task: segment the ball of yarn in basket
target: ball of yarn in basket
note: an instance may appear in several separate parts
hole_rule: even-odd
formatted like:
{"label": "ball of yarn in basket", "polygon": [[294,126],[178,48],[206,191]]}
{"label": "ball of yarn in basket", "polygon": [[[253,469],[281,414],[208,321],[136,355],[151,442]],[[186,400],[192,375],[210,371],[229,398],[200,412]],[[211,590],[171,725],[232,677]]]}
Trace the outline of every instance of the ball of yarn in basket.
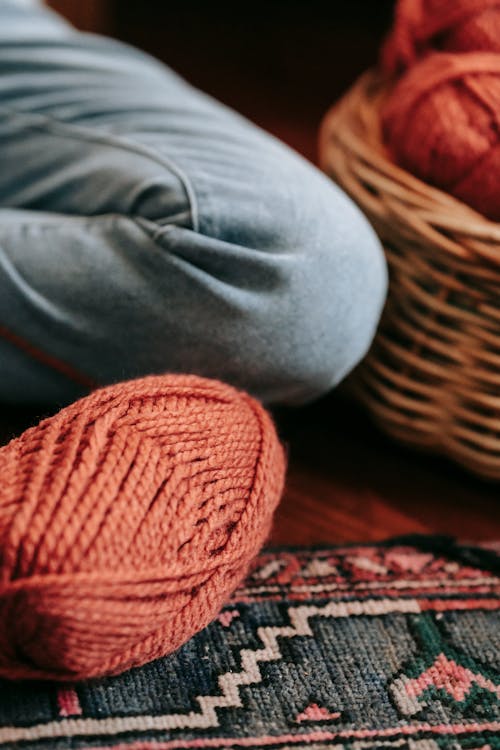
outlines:
{"label": "ball of yarn in basket", "polygon": [[399,79],[384,104],[382,110],[382,124],[385,142],[394,160],[404,168],[424,180],[452,194],[493,220],[500,221],[500,56],[492,53],[468,53],[460,54],[434,53],[416,64]]}
{"label": "ball of yarn in basket", "polygon": [[267,536],[284,481],[284,455],[269,415],[253,398],[222,383],[193,376],[152,376],[104,388],[69,406],[0,449],[0,673],[1,677],[74,680],[120,672],[171,652],[211,621],[242,577]]}
{"label": "ball of yarn in basket", "polygon": [[475,51],[500,52],[500,0],[398,0],[395,11],[394,23],[382,51],[382,65],[386,72],[392,75],[400,73],[412,65],[425,54],[434,51],[465,52]]}

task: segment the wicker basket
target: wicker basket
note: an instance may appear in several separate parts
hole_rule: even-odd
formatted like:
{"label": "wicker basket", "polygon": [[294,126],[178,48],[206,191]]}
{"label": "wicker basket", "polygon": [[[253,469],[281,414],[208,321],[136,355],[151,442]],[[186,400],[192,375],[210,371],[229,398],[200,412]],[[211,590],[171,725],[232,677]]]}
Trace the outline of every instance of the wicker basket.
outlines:
{"label": "wicker basket", "polygon": [[385,86],[376,73],[367,73],[325,117],[320,134],[320,161],[322,168],[350,194],[372,222],[385,247],[391,274],[390,292],[382,323],[369,356],[357,371],[352,382],[353,389],[384,429],[401,441],[443,453],[484,478],[500,479],[500,225],[489,221],[454,198],[426,184],[394,165],[388,157],[381,140],[379,113]]}

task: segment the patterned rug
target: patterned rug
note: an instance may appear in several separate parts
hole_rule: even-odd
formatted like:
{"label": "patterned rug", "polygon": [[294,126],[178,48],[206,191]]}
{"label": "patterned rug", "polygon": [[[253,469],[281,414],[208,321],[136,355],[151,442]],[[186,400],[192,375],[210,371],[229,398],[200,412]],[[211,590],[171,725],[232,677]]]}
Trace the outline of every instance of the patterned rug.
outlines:
{"label": "patterned rug", "polygon": [[0,750],[8,748],[113,748],[117,750],[246,749],[315,750],[323,749],[472,750],[500,748],[500,607],[499,548],[458,547],[442,539],[423,538],[376,545],[263,552],[248,577],[216,620],[175,654],[118,677],[77,685],[0,683]]}

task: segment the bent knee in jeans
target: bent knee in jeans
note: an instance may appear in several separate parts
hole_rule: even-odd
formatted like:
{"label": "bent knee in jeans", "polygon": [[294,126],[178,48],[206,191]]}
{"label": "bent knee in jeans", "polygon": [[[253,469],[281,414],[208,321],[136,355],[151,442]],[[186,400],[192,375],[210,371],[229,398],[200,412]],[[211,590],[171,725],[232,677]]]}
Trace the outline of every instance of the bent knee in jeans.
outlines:
{"label": "bent knee in jeans", "polygon": [[[77,391],[62,387],[62,371],[51,380],[49,362],[60,362],[97,385],[151,372],[184,371],[222,378],[248,390],[268,402],[298,403],[317,396],[336,384],[365,353],[375,330],[386,290],[386,272],[380,247],[366,221],[345,196],[310,165],[265,133],[183,82],[170,71],[139,52],[112,41],[80,35],[58,22],[49,48],[36,39],[0,55],[0,92],[7,92],[0,110],[3,166],[0,181],[0,211],[0,323],[15,335],[48,356],[26,373],[26,400],[65,400]],[[13,339],[4,346],[0,398],[7,398],[16,368],[29,370],[29,355],[12,354]],[[30,91],[16,85],[27,65],[33,72]],[[21,397],[12,383],[12,399]]]}

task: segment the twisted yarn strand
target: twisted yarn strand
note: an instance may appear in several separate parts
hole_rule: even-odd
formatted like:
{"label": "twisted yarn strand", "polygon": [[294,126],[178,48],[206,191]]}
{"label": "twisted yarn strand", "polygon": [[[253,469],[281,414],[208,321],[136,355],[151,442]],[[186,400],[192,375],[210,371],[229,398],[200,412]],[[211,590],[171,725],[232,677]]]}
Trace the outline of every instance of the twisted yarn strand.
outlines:
{"label": "twisted yarn strand", "polygon": [[500,52],[500,0],[398,0],[395,11],[394,23],[382,49],[381,58],[382,67],[390,75],[400,74],[412,66],[425,55],[436,51],[459,52]]}
{"label": "twisted yarn strand", "polygon": [[383,135],[391,156],[398,164],[422,179],[454,195],[494,222],[500,219],[500,0],[399,0],[396,6],[395,21],[381,55],[382,68],[397,79],[382,109]]}

